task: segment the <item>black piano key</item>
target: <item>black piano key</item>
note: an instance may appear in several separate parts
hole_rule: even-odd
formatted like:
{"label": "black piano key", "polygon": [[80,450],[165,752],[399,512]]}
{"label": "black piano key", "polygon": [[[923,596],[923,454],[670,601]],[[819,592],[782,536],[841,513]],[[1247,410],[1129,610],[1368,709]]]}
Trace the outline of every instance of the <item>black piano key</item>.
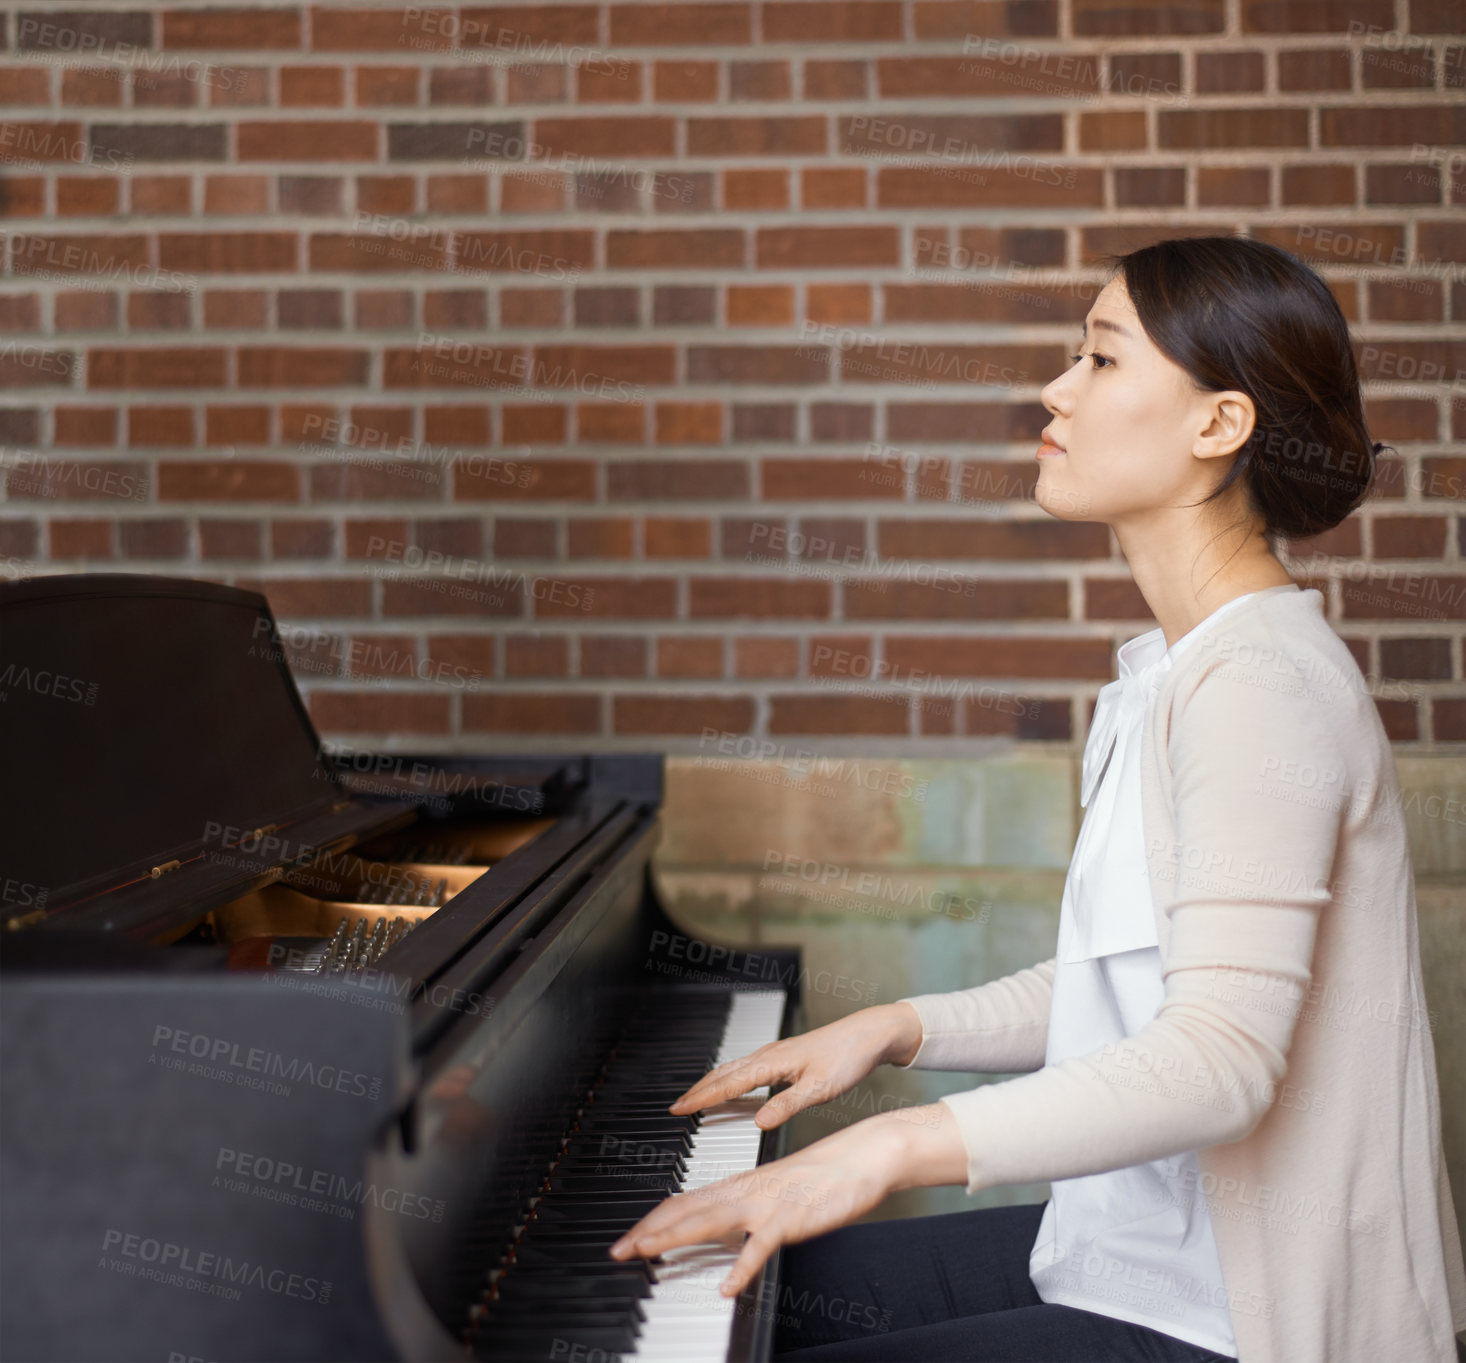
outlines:
{"label": "black piano key", "polygon": [[616,1235],[605,1241],[587,1244],[582,1242],[552,1243],[524,1247],[513,1262],[506,1266],[504,1280],[530,1268],[538,1272],[555,1270],[567,1275],[599,1272],[601,1265],[622,1266],[609,1258],[607,1252]]}
{"label": "black piano key", "polygon": [[[598,1251],[607,1247],[619,1237],[620,1231],[613,1227],[602,1226],[598,1228],[575,1227],[562,1231],[547,1227],[523,1238],[520,1245],[520,1260],[524,1262],[527,1251],[543,1249]],[[617,1262],[605,1259],[608,1264]]]}
{"label": "black piano key", "polygon": [[620,1148],[608,1147],[600,1140],[577,1142],[566,1148],[566,1156],[572,1160],[606,1162],[614,1165],[655,1167],[663,1163],[681,1161],[684,1165],[691,1152],[691,1143],[683,1140],[659,1137],[640,1137]]}
{"label": "black piano key", "polygon": [[[539,1329],[528,1327],[503,1328],[487,1331],[474,1339],[474,1350],[478,1357],[497,1361],[505,1352],[524,1351],[534,1357],[567,1358],[566,1347],[581,1345],[586,1349],[601,1349],[618,1355],[630,1352],[634,1347],[637,1334],[630,1326],[584,1326],[567,1323]],[[601,1363],[601,1356],[597,1355],[597,1363]],[[530,1351],[543,1350],[540,1354]]]}
{"label": "black piano key", "polygon": [[563,1247],[585,1248],[602,1245],[609,1246],[619,1235],[618,1223],[598,1222],[566,1222],[556,1223],[551,1222],[537,1224],[521,1238],[519,1249],[524,1250],[532,1248]]}
{"label": "black piano key", "polygon": [[636,1172],[657,1173],[671,1170],[684,1175],[691,1152],[680,1147],[663,1145],[652,1149],[622,1153],[612,1151],[602,1152],[599,1147],[577,1150],[556,1166],[552,1174],[571,1171],[588,1172]]}
{"label": "black piano key", "polygon": [[581,1194],[602,1190],[619,1195],[639,1190],[646,1196],[664,1196],[680,1187],[683,1175],[680,1170],[664,1169],[656,1171],[618,1171],[557,1174],[551,1180],[544,1197],[557,1198],[564,1194]]}
{"label": "black piano key", "polygon": [[553,1217],[561,1218],[560,1224],[578,1224],[585,1218],[594,1221],[627,1220],[631,1224],[665,1199],[662,1193],[632,1187],[616,1190],[592,1190],[582,1193],[570,1191],[555,1194],[553,1203],[547,1205],[543,1219],[554,1225]]}
{"label": "black piano key", "polygon": [[[557,1352],[552,1344],[550,1348],[543,1348],[536,1353],[527,1353],[521,1350],[502,1350],[497,1347],[493,1354],[494,1363],[566,1363],[566,1355],[562,1344]],[[608,1354],[595,1355],[595,1363],[633,1363],[621,1354]]]}
{"label": "black piano key", "polygon": [[[640,1205],[627,1201],[616,1204],[612,1198],[612,1204],[627,1207],[624,1216],[594,1214],[589,1220],[576,1220],[550,1221],[542,1223],[544,1230],[537,1229],[532,1242],[527,1232],[524,1243],[546,1244],[555,1243],[590,1243],[590,1237],[621,1229],[622,1232],[637,1223],[646,1213],[640,1209]],[[660,1190],[653,1190],[652,1194],[659,1202],[669,1195]],[[577,1238],[574,1233],[578,1230],[584,1230],[584,1237]],[[575,1210],[577,1203],[568,1203],[568,1207]]]}
{"label": "black piano key", "polygon": [[639,1118],[641,1126],[624,1130],[597,1129],[573,1133],[563,1149],[561,1158],[577,1154],[586,1149],[610,1155],[641,1149],[643,1143],[657,1143],[664,1147],[682,1152],[690,1151],[697,1134],[678,1128],[659,1129],[646,1118]]}
{"label": "black piano key", "polygon": [[667,1175],[679,1182],[685,1177],[687,1165],[681,1156],[669,1156],[652,1161],[615,1161],[600,1157],[582,1159],[576,1158],[563,1161],[544,1186],[552,1188],[556,1177],[603,1177],[625,1179],[647,1178],[655,1181]]}
{"label": "black piano key", "polygon": [[569,1134],[570,1141],[582,1143],[594,1140],[610,1143],[610,1140],[624,1140],[640,1133],[646,1136],[678,1141],[685,1146],[690,1145],[696,1132],[674,1122],[661,1124],[654,1113],[627,1113],[606,1117],[593,1126],[580,1128]]}
{"label": "black piano key", "polygon": [[648,1203],[603,1201],[578,1203],[557,1208],[546,1215],[563,1217],[565,1224],[600,1229],[611,1227],[629,1228],[637,1223],[653,1207],[663,1199],[657,1198]]}
{"label": "black piano key", "polygon": [[651,1121],[666,1121],[667,1125],[685,1131],[695,1131],[702,1126],[702,1112],[667,1112],[668,1105],[661,1102],[607,1102],[588,1103],[575,1124],[575,1131],[593,1121],[603,1121],[607,1118],[634,1117],[644,1117]]}
{"label": "black piano key", "polygon": [[621,1159],[613,1152],[603,1152],[597,1147],[586,1153],[568,1153],[555,1164],[554,1170],[560,1172],[578,1169],[598,1169],[604,1167],[623,1167],[629,1165],[650,1169],[669,1169],[686,1170],[687,1156],[682,1150],[666,1147],[653,1151],[639,1153],[635,1159]]}
{"label": "black piano key", "polygon": [[[642,1073],[624,1072],[604,1081],[601,1090],[601,1098],[613,1097],[627,1099],[641,1098],[652,1099],[667,1091],[680,1091],[679,1086],[686,1087],[702,1078],[707,1071],[704,1065],[667,1069],[658,1068],[654,1079]],[[655,1056],[643,1057],[641,1063],[659,1064]]]}
{"label": "black piano key", "polygon": [[522,1297],[535,1299],[566,1297],[582,1292],[588,1297],[607,1299],[614,1297],[620,1299],[644,1298],[651,1295],[651,1282],[647,1276],[622,1272],[601,1275],[521,1272],[507,1278],[498,1290],[496,1300],[503,1301]]}
{"label": "black piano key", "polygon": [[624,1129],[640,1127],[652,1127],[662,1132],[692,1135],[702,1125],[652,1106],[642,1109],[612,1109],[584,1119],[576,1125],[576,1134],[606,1133],[615,1134]]}
{"label": "black piano key", "polygon": [[[611,1274],[626,1269],[631,1261],[624,1263],[609,1259],[604,1251],[618,1236],[613,1234],[607,1238],[590,1242],[567,1241],[562,1243],[526,1244],[519,1247],[504,1277],[527,1268],[539,1273],[554,1271],[577,1273]],[[642,1268],[651,1276],[651,1264],[644,1261],[634,1261]]]}
{"label": "black piano key", "polygon": [[639,1293],[632,1287],[623,1292],[590,1283],[581,1296],[565,1290],[580,1281],[577,1277],[562,1274],[558,1285],[546,1278],[542,1293],[527,1292],[483,1301],[472,1309],[474,1332],[482,1336],[507,1328],[553,1331],[560,1325],[624,1327],[638,1334],[646,1317],[645,1306],[650,1291]]}
{"label": "black piano key", "polygon": [[553,1176],[543,1196],[547,1198],[566,1193],[577,1193],[600,1188],[620,1192],[639,1189],[647,1196],[666,1196],[668,1187],[679,1189],[685,1176],[685,1170],[669,1166],[660,1169],[648,1170],[606,1170],[597,1168],[583,1171],[571,1169]]}
{"label": "black piano key", "polygon": [[672,1114],[654,1104],[643,1106],[618,1108],[602,1112],[589,1113],[577,1123],[576,1130],[580,1132],[599,1132],[607,1130],[613,1131],[622,1126],[635,1123],[653,1124],[664,1131],[680,1131],[690,1134],[699,1129],[701,1122],[690,1117]]}
{"label": "black piano key", "polygon": [[[617,1079],[633,1079],[638,1077],[633,1066],[650,1061],[669,1070],[679,1071],[705,1063],[716,1054],[719,1044],[718,1039],[710,1035],[703,1044],[673,1049],[662,1043],[650,1042],[643,1044],[618,1046],[608,1057],[602,1072],[606,1077]],[[660,1080],[662,1072],[658,1070],[651,1072]]]}
{"label": "black piano key", "polygon": [[697,1121],[693,1126],[682,1127],[680,1117],[670,1112],[670,1107],[690,1085],[679,1083],[653,1095],[650,1099],[638,1099],[637,1104],[624,1104],[614,1101],[597,1107],[577,1129],[586,1128],[586,1122],[602,1123],[629,1120],[639,1118],[660,1125],[665,1121],[665,1130],[685,1129],[690,1135],[702,1126],[702,1112],[696,1113]]}
{"label": "black piano key", "polygon": [[583,1192],[600,1188],[621,1191],[643,1182],[648,1188],[659,1187],[670,1180],[679,1186],[686,1171],[666,1161],[656,1166],[635,1164],[630,1162],[598,1161],[593,1164],[579,1167],[573,1164],[560,1167],[545,1183],[542,1197],[550,1197],[561,1192]]}
{"label": "black piano key", "polygon": [[682,1181],[687,1175],[685,1169],[672,1164],[665,1164],[658,1168],[640,1168],[636,1170],[625,1170],[594,1165],[579,1171],[574,1165],[551,1176],[542,1196],[565,1192],[579,1192],[592,1184],[582,1183],[587,1177],[605,1181],[597,1186],[619,1189],[633,1189],[641,1187],[649,1192],[663,1192],[669,1180],[672,1187],[682,1187]]}

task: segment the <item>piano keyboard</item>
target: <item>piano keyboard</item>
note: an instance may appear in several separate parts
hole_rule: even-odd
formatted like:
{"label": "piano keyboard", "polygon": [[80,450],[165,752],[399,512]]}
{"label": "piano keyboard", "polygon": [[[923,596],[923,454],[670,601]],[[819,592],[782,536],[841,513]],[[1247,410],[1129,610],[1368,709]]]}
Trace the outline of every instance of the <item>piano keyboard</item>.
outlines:
{"label": "piano keyboard", "polygon": [[718,1291],[744,1240],[740,1233],[725,1243],[682,1247],[651,1262],[610,1260],[609,1246],[668,1195],[695,1189],[757,1166],[762,1132],[752,1120],[768,1088],[694,1116],[676,1117],[666,1111],[670,1103],[710,1069],[778,1038],[786,995],[777,989],[747,991],[663,989],[651,991],[615,1046],[513,1244],[471,1314],[469,1337],[478,1358],[506,1361],[583,1358],[689,1363],[721,1363],[728,1353],[736,1302]]}

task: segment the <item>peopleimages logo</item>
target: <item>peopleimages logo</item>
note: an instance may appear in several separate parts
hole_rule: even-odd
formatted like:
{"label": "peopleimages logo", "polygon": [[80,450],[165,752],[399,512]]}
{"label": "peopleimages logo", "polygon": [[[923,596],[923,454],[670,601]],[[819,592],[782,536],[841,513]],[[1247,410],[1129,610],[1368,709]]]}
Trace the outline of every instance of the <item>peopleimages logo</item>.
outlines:
{"label": "peopleimages logo", "polygon": [[10,662],[0,674],[0,701],[4,700],[10,691],[22,691],[63,701],[80,703],[87,706],[95,706],[99,688],[98,683],[90,682],[46,669],[33,669],[29,666]]}
{"label": "peopleimages logo", "polygon": [[[202,1251],[170,1241],[140,1235],[109,1227],[104,1234],[100,1267],[237,1300],[241,1286],[322,1305],[329,1304],[332,1282],[208,1251]],[[108,1251],[116,1251],[122,1258],[108,1258]]]}
{"label": "peopleimages logo", "polygon": [[310,1211],[320,1211],[344,1219],[354,1219],[357,1207],[369,1204],[410,1218],[441,1223],[446,1202],[388,1186],[380,1188],[374,1183],[261,1155],[220,1147],[216,1160],[216,1172],[211,1186]]}
{"label": "peopleimages logo", "polygon": [[382,1079],[331,1065],[284,1055],[257,1047],[241,1048],[238,1042],[159,1025],[154,1028],[149,1063],[187,1072],[245,1087],[262,1087],[286,1097],[290,1090],[280,1080],[308,1085],[346,1095],[375,1100],[381,1096]]}

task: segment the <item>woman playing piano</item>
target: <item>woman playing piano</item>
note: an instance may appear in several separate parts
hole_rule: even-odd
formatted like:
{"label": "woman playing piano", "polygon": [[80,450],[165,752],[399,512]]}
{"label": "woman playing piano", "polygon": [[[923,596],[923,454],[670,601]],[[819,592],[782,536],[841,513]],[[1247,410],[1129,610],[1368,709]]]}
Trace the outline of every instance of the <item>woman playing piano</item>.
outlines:
{"label": "woman playing piano", "polygon": [[[1346,321],[1326,284],[1290,253],[1251,239],[1214,237],[1159,242],[1121,257],[1087,315],[1071,366],[1047,385],[1036,499],[1054,517],[1109,524],[1158,627],[1120,646],[1117,679],[1100,690],[1082,762],[1083,819],[1066,880],[1054,957],[981,987],[874,1006],[711,1071],[672,1108],[692,1113],[767,1084],[786,1084],[759,1111],[765,1128],[848,1090],[880,1064],[1018,1076],[865,1120],[751,1173],[663,1201],[616,1244],[620,1259],[747,1232],[723,1291],[736,1294],[783,1245],[776,1354],[787,1360],[1214,1360],[1297,1363],[1451,1360],[1466,1319],[1466,1278],[1441,1148],[1439,1095],[1418,951],[1413,874],[1393,755],[1363,674],[1325,618],[1323,593],[1292,582],[1273,546],[1330,531],[1365,499],[1381,446],[1369,441]],[[955,1183],[969,1191],[1048,1179],[1048,1203],[851,1225],[895,1190]]]}

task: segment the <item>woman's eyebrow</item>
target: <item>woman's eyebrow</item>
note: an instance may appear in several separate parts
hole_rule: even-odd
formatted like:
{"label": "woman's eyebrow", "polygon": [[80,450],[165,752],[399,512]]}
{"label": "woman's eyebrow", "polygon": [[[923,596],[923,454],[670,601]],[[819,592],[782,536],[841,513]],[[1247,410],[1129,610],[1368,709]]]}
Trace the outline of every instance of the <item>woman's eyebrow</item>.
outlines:
{"label": "woman's eyebrow", "polygon": [[[1111,330],[1128,339],[1134,339],[1132,333],[1122,326],[1105,318],[1094,318],[1095,327]],[[1087,329],[1087,322],[1081,322],[1081,341]]]}

